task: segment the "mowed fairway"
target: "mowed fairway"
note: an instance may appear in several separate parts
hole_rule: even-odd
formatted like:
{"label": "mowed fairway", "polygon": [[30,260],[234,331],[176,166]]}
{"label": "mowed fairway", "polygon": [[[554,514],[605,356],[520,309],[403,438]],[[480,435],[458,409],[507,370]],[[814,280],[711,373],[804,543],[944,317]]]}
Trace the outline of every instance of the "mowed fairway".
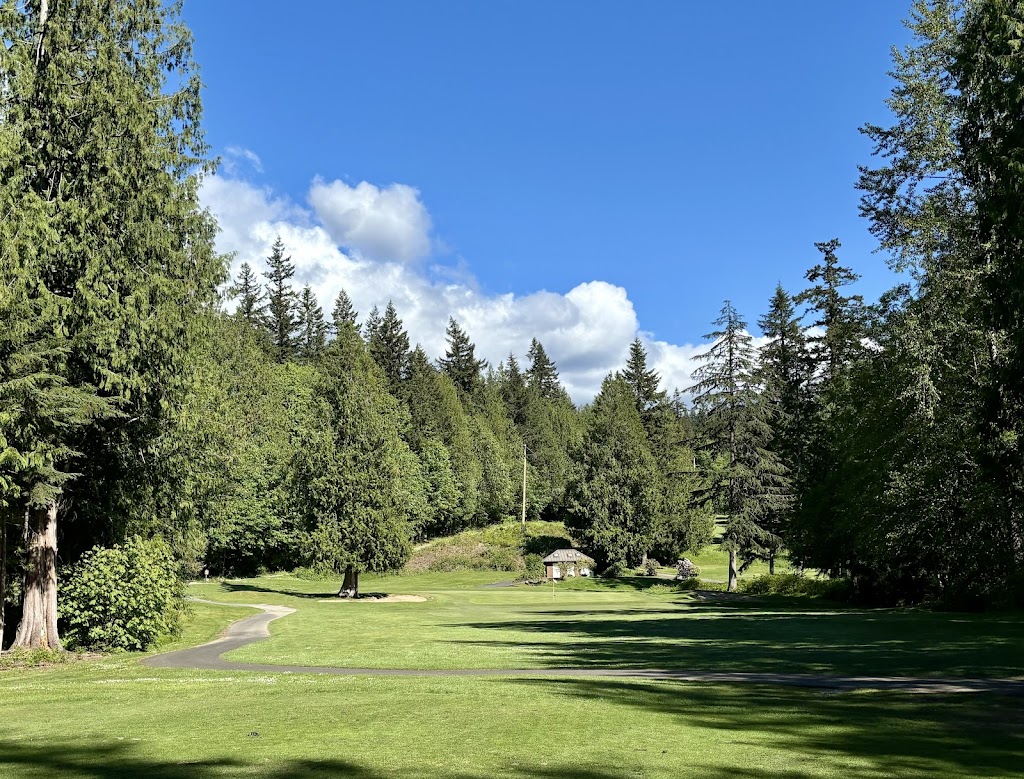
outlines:
{"label": "mowed fairway", "polygon": [[[153,777],[168,779],[356,777],[581,777],[585,779],[798,777],[1018,777],[1024,756],[1024,718],[1020,698],[986,694],[926,695],[591,678],[337,677],[319,675],[164,670],[138,666],[139,655],[122,655],[62,667],[0,672],[6,718],[0,726],[0,777]],[[439,574],[364,580],[364,591],[424,594],[424,603],[319,603],[334,585],[281,576],[192,587],[195,594],[220,600],[289,605],[299,610],[271,624],[272,638],[233,653],[233,659],[285,663],[418,668],[660,667],[1005,677],[1022,675],[1024,625],[1018,614],[982,616],[843,609],[818,601],[705,596],[623,583],[558,588],[478,588],[501,574]],[[170,649],[205,640],[252,610],[197,604],[188,633]]]}
{"label": "mowed fairway", "polygon": [[1024,677],[1024,619],[1020,614],[970,615],[905,609],[863,610],[815,599],[755,598],[739,595],[681,592],[668,582],[640,579],[568,582],[552,589],[551,585],[483,588],[478,585],[502,574],[468,573],[364,578],[363,592],[418,594],[428,598],[424,603],[349,602],[335,598],[336,583],[303,581],[286,575],[195,586],[192,591],[211,600],[286,605],[299,611],[271,624],[272,638],[227,654],[228,659],[246,662],[370,668],[448,669],[536,669],[569,667],[676,668],[690,670],[889,675],[988,677]]}

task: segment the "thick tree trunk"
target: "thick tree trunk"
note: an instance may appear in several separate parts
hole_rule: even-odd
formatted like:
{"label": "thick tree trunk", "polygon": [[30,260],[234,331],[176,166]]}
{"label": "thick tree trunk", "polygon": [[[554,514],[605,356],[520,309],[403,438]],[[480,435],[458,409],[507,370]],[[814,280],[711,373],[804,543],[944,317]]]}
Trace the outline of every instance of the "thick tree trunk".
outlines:
{"label": "thick tree trunk", "polygon": [[5,514],[0,514],[0,652],[3,648],[5,636],[5,607],[7,586],[7,518]]}
{"label": "thick tree trunk", "polygon": [[343,583],[338,593],[338,597],[358,597],[358,571],[350,564],[346,569]]}
{"label": "thick tree trunk", "polygon": [[738,584],[737,550],[734,548],[729,548],[729,555],[728,583],[727,592],[736,592]]}
{"label": "thick tree trunk", "polygon": [[768,559],[769,567],[769,574],[774,576],[775,572],[775,555],[772,551],[769,555],[769,561]]}
{"label": "thick tree trunk", "polygon": [[51,502],[43,507],[29,507],[25,516],[25,536],[26,554],[22,617],[13,646],[30,649],[39,648],[62,649],[57,628],[57,588],[56,563],[57,541],[56,537],[57,511],[56,502]]}

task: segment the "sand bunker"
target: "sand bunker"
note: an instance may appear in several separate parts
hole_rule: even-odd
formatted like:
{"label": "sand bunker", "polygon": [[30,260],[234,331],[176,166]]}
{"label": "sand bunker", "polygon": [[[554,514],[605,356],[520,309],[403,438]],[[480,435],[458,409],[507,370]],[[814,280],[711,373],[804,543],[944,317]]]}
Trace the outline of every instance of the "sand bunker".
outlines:
{"label": "sand bunker", "polygon": [[423,602],[427,600],[425,597],[418,595],[405,594],[385,595],[377,595],[369,594],[367,595],[361,595],[356,598],[346,598],[338,597],[330,599],[320,600],[317,602],[324,603],[365,602],[381,603],[392,602]]}

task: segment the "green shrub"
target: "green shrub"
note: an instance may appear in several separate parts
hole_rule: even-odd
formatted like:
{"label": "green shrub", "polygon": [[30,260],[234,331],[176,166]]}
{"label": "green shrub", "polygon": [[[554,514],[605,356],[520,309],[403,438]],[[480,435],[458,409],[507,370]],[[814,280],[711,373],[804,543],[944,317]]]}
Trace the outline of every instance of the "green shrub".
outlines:
{"label": "green shrub", "polygon": [[64,635],[69,646],[98,648],[109,650],[143,650],[161,636],[173,633],[177,628],[184,595],[184,586],[169,546],[160,538],[145,540],[135,536],[123,544],[111,548],[95,547],[73,566],[61,586],[60,615],[65,624]]}
{"label": "green shrub", "polygon": [[801,596],[844,599],[849,586],[845,580],[838,580],[811,578],[798,573],[782,573],[780,574],[765,574],[739,582],[739,590],[747,594],[758,595],[774,595]]}
{"label": "green shrub", "polygon": [[704,580],[697,578],[689,578],[689,579],[677,581],[676,586],[680,589],[686,591],[704,591],[725,592],[728,585],[724,582],[715,582]]}
{"label": "green shrub", "polygon": [[657,576],[660,565],[658,561],[652,558],[649,558],[644,565],[644,573],[648,576]]}
{"label": "green shrub", "polygon": [[528,554],[524,556],[524,562],[525,574],[527,578],[542,578],[546,575],[545,567],[542,561],[544,559],[538,554]]}
{"label": "green shrub", "polygon": [[490,568],[494,570],[505,571],[519,571],[523,569],[523,564],[522,559],[514,548],[495,547],[488,550],[487,556]]}
{"label": "green shrub", "polygon": [[600,574],[602,578],[618,578],[626,575],[629,569],[622,561],[612,561]]}
{"label": "green shrub", "polygon": [[338,574],[332,570],[325,570],[321,568],[306,566],[301,566],[293,569],[292,574],[296,579],[311,581],[322,581],[339,578]]}

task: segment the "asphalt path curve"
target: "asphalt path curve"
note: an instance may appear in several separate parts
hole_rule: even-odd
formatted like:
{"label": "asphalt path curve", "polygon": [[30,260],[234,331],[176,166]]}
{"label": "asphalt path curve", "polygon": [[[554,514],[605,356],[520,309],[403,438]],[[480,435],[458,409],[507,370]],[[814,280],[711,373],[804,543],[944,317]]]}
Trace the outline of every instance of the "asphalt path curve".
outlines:
{"label": "asphalt path curve", "polygon": [[227,603],[195,599],[199,602],[224,606],[244,606],[260,609],[261,613],[232,623],[220,638],[198,646],[144,658],[140,663],[151,667],[200,670],[356,676],[549,677],[595,677],[698,682],[778,685],[840,691],[865,690],[894,690],[917,694],[987,692],[1024,697],[1024,680],[1004,679],[969,679],[914,677],[862,676],[752,672],[720,672],[667,669],[579,668],[525,669],[385,669],[243,663],[223,659],[222,654],[270,637],[269,623],[296,611],[292,608],[274,605]]}

